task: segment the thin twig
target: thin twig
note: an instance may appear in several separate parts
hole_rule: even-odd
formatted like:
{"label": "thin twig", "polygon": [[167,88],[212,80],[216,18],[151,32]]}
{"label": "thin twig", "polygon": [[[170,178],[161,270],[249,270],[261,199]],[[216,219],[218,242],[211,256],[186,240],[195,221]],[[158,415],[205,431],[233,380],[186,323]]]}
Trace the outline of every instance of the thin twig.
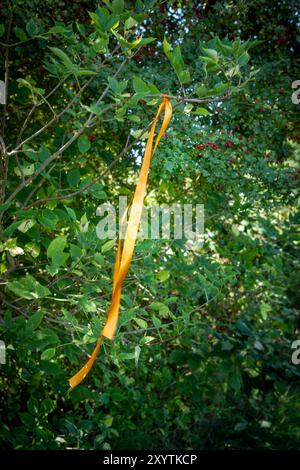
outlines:
{"label": "thin twig", "polygon": [[[9,197],[6,202],[12,201],[20,191],[34,180],[39,174],[43,172],[46,167],[55,159],[65,151],[73,142],[77,140],[80,135],[89,127],[92,122],[95,114],[91,112],[88,117],[86,121],[81,128],[77,130],[69,140],[59,149],[46,159],[43,163],[28,179],[21,183]],[[117,70],[113,76],[113,78],[116,78],[128,61],[130,57],[126,57],[120,65]],[[108,84],[99,98],[96,103],[96,106],[100,104],[106,96],[109,90],[109,84]],[[106,110],[111,108],[113,105],[109,105]]]}
{"label": "thin twig", "polygon": [[[22,142],[18,142],[16,148],[9,153],[14,154],[18,150],[23,147],[23,145],[27,143],[45,131],[49,127],[60,119],[60,117],[64,115],[73,105],[83,92],[91,83],[95,79],[96,75],[92,75],[87,81],[74,96],[65,108],[41,128]],[[111,56],[109,57],[106,57],[97,71],[98,74],[107,62],[109,58],[112,58],[116,51],[118,50],[119,46],[114,49]],[[46,98],[50,98],[48,97],[57,90],[56,89],[60,86],[62,82],[59,83],[49,94]],[[30,113],[30,116],[27,116],[28,120],[36,108],[33,108]],[[65,80],[69,77],[67,76]],[[27,122],[26,124],[25,128],[27,126]]]}

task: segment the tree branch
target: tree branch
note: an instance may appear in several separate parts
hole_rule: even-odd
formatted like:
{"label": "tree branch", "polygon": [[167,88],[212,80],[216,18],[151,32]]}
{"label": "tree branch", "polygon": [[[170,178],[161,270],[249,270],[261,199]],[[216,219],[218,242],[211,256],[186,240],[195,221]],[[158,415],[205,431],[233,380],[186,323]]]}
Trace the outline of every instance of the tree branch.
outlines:
{"label": "tree branch", "polygon": [[[45,168],[68,148],[69,148],[72,143],[77,140],[80,135],[90,126],[92,122],[95,114],[91,112],[88,117],[86,121],[79,130],[77,130],[69,140],[59,149],[45,160],[41,166],[27,179],[18,186],[15,190],[8,198],[6,202],[12,201],[20,191],[34,180],[39,174],[43,172]],[[130,57],[126,57],[122,62],[113,76],[115,79],[128,61]],[[109,84],[108,84],[99,98],[96,103],[96,106],[100,104],[106,96],[109,90]],[[103,112],[111,108],[113,105],[109,105]]]}
{"label": "tree branch", "polygon": [[[20,135],[19,137],[16,148],[9,153],[9,155],[14,154],[26,144],[36,137],[42,133],[49,127],[59,120],[61,116],[63,116],[73,105],[83,92],[91,83],[95,79],[96,75],[92,75],[87,81],[75,95],[64,109],[50,120],[41,128],[33,134],[27,138],[20,142]],[[22,128],[20,133],[21,137],[30,117],[35,110],[35,109],[43,103],[39,103],[33,107],[28,115]],[[118,45],[113,51],[111,56],[105,58],[97,72],[98,74],[100,71],[107,62],[109,58],[112,58],[119,48]],[[60,81],[56,86],[49,94],[46,99],[53,94],[56,90],[61,85],[62,81]],[[69,77],[67,76],[64,80],[65,80]]]}

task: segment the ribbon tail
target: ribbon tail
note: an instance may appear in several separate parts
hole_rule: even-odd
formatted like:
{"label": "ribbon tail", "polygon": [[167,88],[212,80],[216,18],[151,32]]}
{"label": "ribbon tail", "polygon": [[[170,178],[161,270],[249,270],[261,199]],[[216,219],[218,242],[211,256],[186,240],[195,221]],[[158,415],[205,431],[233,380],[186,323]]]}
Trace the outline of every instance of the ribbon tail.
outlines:
{"label": "ribbon tail", "polygon": [[102,338],[103,336],[102,333],[93,352],[86,364],[73,376],[69,379],[69,383],[71,388],[73,388],[77,386],[86,376],[92,367],[96,358],[102,342]]}

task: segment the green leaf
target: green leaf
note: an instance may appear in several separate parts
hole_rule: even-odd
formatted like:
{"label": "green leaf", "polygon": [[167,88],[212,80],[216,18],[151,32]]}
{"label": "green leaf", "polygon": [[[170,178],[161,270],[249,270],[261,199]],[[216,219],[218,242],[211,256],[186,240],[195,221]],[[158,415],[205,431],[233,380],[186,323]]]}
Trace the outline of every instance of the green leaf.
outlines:
{"label": "green leaf", "polygon": [[230,76],[230,78],[240,74],[240,70],[239,65],[237,65],[233,67],[228,70],[230,71],[226,72],[226,74],[229,78]]}
{"label": "green leaf", "polygon": [[106,427],[110,427],[112,426],[114,417],[109,415],[106,415],[104,419],[103,418],[103,422]]}
{"label": "green leaf", "polygon": [[137,22],[134,18],[130,17],[125,21],[125,29],[130,29],[134,27],[136,24],[137,26]]}
{"label": "green leaf", "polygon": [[246,51],[238,57],[237,61],[239,65],[239,66],[243,66],[247,64],[249,62],[250,58],[249,54]]}
{"label": "green leaf", "polygon": [[48,34],[62,34],[69,33],[69,31],[65,26],[57,25],[53,27],[48,31]]}
{"label": "green leaf", "polygon": [[88,189],[88,193],[92,195],[95,198],[101,200],[105,200],[107,199],[107,195],[103,189],[103,185],[101,183],[97,183],[92,186],[92,187]]}
{"label": "green leaf", "polygon": [[141,38],[141,41],[140,39],[137,45],[141,46],[149,44],[155,41],[157,39],[153,37],[150,37],[146,38]]}
{"label": "green leaf", "polygon": [[23,221],[18,221],[14,222],[4,229],[2,233],[3,236],[9,238],[13,233],[18,227],[22,222]]}
{"label": "green leaf", "polygon": [[2,24],[0,24],[0,37],[2,37],[4,35],[5,29],[4,25]]}
{"label": "green leaf", "polygon": [[242,380],[241,375],[239,369],[235,368],[234,370],[230,372],[228,382],[229,386],[236,392],[239,392],[241,388],[242,384]]}
{"label": "green leaf", "polygon": [[39,151],[38,156],[39,156],[39,160],[42,162],[46,161],[47,159],[51,154],[50,150],[43,144],[42,144]]}
{"label": "green leaf", "polygon": [[164,37],[163,46],[164,53],[168,56],[168,55],[171,50],[171,46],[168,42],[166,38],[167,37]]}
{"label": "green leaf", "polygon": [[171,47],[169,43],[167,42],[166,38],[164,38],[163,47],[164,51],[167,56],[177,75],[181,84],[185,84],[190,82],[191,80],[190,74],[188,70],[185,67],[184,61],[181,53],[181,49],[179,45],[176,46],[173,52],[171,51]]}
{"label": "green leaf", "polygon": [[170,276],[170,272],[168,270],[164,270],[160,272],[156,275],[156,279],[161,282],[163,282],[167,280]]}
{"label": "green leaf", "polygon": [[7,202],[4,204],[0,205],[0,213],[4,212],[9,208],[12,203],[11,202]]}
{"label": "green leaf", "polygon": [[91,148],[91,144],[86,134],[82,134],[77,141],[78,148],[81,153],[85,153],[86,152]]}
{"label": "green leaf", "polygon": [[152,302],[149,307],[151,310],[158,311],[161,316],[163,317],[167,317],[169,314],[169,310],[168,306],[161,302]]}
{"label": "green leaf", "polygon": [[96,253],[95,255],[94,253],[94,259],[97,265],[103,265],[105,261],[105,259],[100,253]]}
{"label": "green leaf", "polygon": [[212,94],[216,95],[220,95],[221,94],[229,89],[229,84],[219,82],[221,83],[216,84],[212,90]]}
{"label": "green leaf", "polygon": [[149,86],[141,79],[137,76],[134,76],[133,81],[133,86],[134,90],[136,93],[149,94],[150,92]]}
{"label": "green leaf", "polygon": [[76,169],[71,170],[67,175],[67,180],[70,187],[76,187],[80,179],[81,175],[79,169],[76,168]]}
{"label": "green leaf", "polygon": [[51,242],[47,250],[47,255],[52,261],[52,265],[49,272],[54,275],[55,268],[57,268],[65,264],[69,256],[69,254],[68,253],[64,253],[63,251],[67,243],[67,238],[64,236],[58,236]]}
{"label": "green leaf", "polygon": [[38,26],[34,21],[33,19],[30,19],[28,23],[26,25],[26,30],[30,37],[33,37],[37,35],[39,31],[39,27]]}
{"label": "green leaf", "polygon": [[103,244],[101,248],[101,251],[103,254],[106,253],[106,252],[111,250],[115,245],[115,240],[113,239],[114,240],[110,240]]}
{"label": "green leaf", "polygon": [[95,23],[98,28],[103,32],[105,32],[112,28],[117,22],[118,21],[116,16],[110,15],[109,11],[105,8],[97,8],[96,13],[89,12],[89,14],[92,19]]}
{"label": "green leaf", "polygon": [[243,334],[247,336],[252,336],[253,333],[252,332],[248,326],[247,327],[246,323],[239,319],[236,322],[237,329]]}
{"label": "green leaf", "polygon": [[26,427],[30,428],[34,427],[35,422],[34,421],[34,417],[30,414],[26,412],[21,412],[19,415],[22,422],[25,426],[26,429]]}
{"label": "green leaf", "polygon": [[25,233],[31,228],[35,225],[36,221],[33,219],[26,219],[28,220],[24,220],[18,227],[18,230],[23,233]]}
{"label": "green leaf", "polygon": [[42,352],[41,356],[41,360],[50,360],[54,357],[56,353],[56,349],[54,348],[49,348]]}
{"label": "green leaf", "polygon": [[25,248],[25,250],[29,252],[29,253],[33,258],[37,258],[39,256],[40,252],[40,247],[37,243],[33,242],[30,242],[26,244],[24,248]]}
{"label": "green leaf", "polygon": [[82,255],[82,251],[80,247],[76,245],[72,244],[71,243],[70,248],[71,256],[73,260],[78,260]]}
{"label": "green leaf", "polygon": [[223,43],[218,36],[216,39],[217,46],[221,52],[225,57],[227,57],[233,54],[233,48],[227,44]]}
{"label": "green leaf", "polygon": [[210,49],[202,48],[202,49],[206,56],[213,60],[216,64],[218,61],[218,54],[216,50],[212,49]]}
{"label": "green leaf", "polygon": [[139,123],[141,120],[139,116],[135,115],[128,115],[128,119],[132,121],[133,122]]}
{"label": "green leaf", "polygon": [[264,302],[262,302],[260,306],[260,312],[263,319],[264,320],[266,320],[268,317],[268,313],[272,311],[272,307],[268,304]]}
{"label": "green leaf", "polygon": [[67,244],[67,237],[65,236],[59,236],[52,240],[52,241],[48,247],[47,252],[47,256],[51,258],[56,257],[54,256],[58,253],[56,252],[63,252],[63,251]]}
{"label": "green leaf", "polygon": [[73,63],[65,52],[58,48],[54,47],[50,47],[50,49],[61,61],[66,67],[66,68],[70,69],[73,68]]}
{"label": "green leaf", "polygon": [[117,94],[122,94],[125,90],[128,84],[128,80],[118,81],[114,78],[112,77],[108,77],[108,79],[109,85],[113,92]]}
{"label": "green leaf", "polygon": [[76,76],[80,76],[95,75],[96,73],[95,71],[87,69],[80,68],[73,65],[73,69],[72,71]]}
{"label": "green leaf", "polygon": [[40,407],[40,411],[41,415],[47,415],[52,412],[55,408],[56,407],[56,403],[55,401],[48,398],[47,398],[43,400]]}
{"label": "green leaf", "polygon": [[17,38],[21,41],[25,41],[27,40],[27,36],[23,29],[20,28],[16,26],[14,29],[15,34]]}
{"label": "green leaf", "polygon": [[19,280],[15,281],[11,281],[7,283],[7,288],[12,292],[18,296],[22,298],[29,299],[33,299],[42,298],[50,295],[50,292],[48,288],[42,285],[31,275],[27,274],[26,277],[19,278]]}
{"label": "green leaf", "polygon": [[134,318],[134,320],[137,324],[139,326],[143,329],[147,329],[148,325],[146,321],[140,318]]}
{"label": "green leaf", "polygon": [[180,83],[185,84],[190,83],[191,79],[189,71],[187,69],[179,72],[178,77],[180,81]]}
{"label": "green leaf", "polygon": [[31,414],[32,415],[38,415],[39,409],[39,407],[37,399],[33,396],[31,396],[27,403],[27,406],[28,410]]}
{"label": "green leaf", "polygon": [[65,208],[70,217],[73,221],[77,220],[77,217],[75,211],[71,208],[67,207]]}
{"label": "green leaf", "polygon": [[212,96],[212,94],[211,90],[207,89],[204,85],[197,87],[196,90],[197,95],[201,98],[203,98],[207,97]]}
{"label": "green leaf", "polygon": [[161,320],[157,317],[154,314],[152,318],[153,322],[153,323],[156,328],[160,328],[162,324]]}
{"label": "green leaf", "polygon": [[194,114],[199,115],[208,116],[212,114],[206,109],[202,107],[197,107]]}
{"label": "green leaf", "polygon": [[260,351],[264,351],[265,348],[264,347],[262,343],[258,340],[257,339],[254,343],[254,348]]}
{"label": "green leaf", "polygon": [[114,14],[119,14],[123,12],[124,8],[124,0],[113,0],[111,5],[111,9]]}
{"label": "green leaf", "polygon": [[[34,173],[35,169],[35,168],[34,164],[26,164],[21,166],[21,170],[20,169],[19,167],[15,167],[14,170],[14,171],[17,176],[21,176],[22,174],[25,176],[30,176]],[[22,173],[21,171],[22,170]]]}
{"label": "green leaf", "polygon": [[45,209],[42,214],[39,218],[39,221],[41,225],[45,228],[50,231],[55,230],[57,224],[59,220],[59,219],[56,214],[48,209]]}
{"label": "green leaf", "polygon": [[30,330],[35,330],[41,323],[46,312],[40,311],[39,312],[32,314],[27,321],[26,326],[27,329]]}

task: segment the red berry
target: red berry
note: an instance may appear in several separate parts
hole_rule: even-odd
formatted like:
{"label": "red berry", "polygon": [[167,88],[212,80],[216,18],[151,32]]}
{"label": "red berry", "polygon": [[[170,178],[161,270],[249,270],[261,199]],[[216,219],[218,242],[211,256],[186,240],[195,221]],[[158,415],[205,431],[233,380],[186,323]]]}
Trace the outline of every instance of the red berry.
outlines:
{"label": "red berry", "polygon": [[198,150],[203,150],[205,147],[205,145],[203,144],[199,144],[196,146]]}
{"label": "red berry", "polygon": [[198,155],[199,158],[202,158],[203,156],[202,152],[201,154],[200,152]]}
{"label": "red berry", "polygon": [[229,148],[231,148],[235,145],[234,144],[232,141],[228,141],[227,143],[226,141],[224,145]]}
{"label": "red berry", "polygon": [[168,131],[167,133],[166,131],[164,135],[165,139],[168,139],[169,137]]}
{"label": "red berry", "polygon": [[213,151],[214,149],[215,151],[218,147],[217,144],[212,144]]}
{"label": "red berry", "polygon": [[89,135],[88,139],[90,140],[88,141],[94,142],[96,139],[96,135],[95,134],[91,134],[92,135]]}
{"label": "red berry", "polygon": [[266,111],[266,109],[262,107],[262,108],[259,109],[260,114],[261,113],[265,113]]}

